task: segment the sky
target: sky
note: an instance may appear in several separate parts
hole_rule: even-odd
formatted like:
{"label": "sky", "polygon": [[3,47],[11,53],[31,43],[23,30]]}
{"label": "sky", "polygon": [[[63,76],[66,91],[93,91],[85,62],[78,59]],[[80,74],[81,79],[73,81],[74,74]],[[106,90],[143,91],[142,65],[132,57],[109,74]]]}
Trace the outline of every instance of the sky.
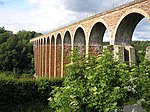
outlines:
{"label": "sky", "polygon": [[[15,33],[19,31],[20,30],[34,31],[44,33],[46,33],[54,29],[68,24],[76,21],[93,14],[104,11],[128,2],[132,1],[134,0],[94,0],[96,1],[90,0],[0,0],[0,27],[5,27],[5,29],[13,31]],[[136,40],[150,40],[150,25],[147,21],[146,18],[139,23],[133,36],[135,41]]]}

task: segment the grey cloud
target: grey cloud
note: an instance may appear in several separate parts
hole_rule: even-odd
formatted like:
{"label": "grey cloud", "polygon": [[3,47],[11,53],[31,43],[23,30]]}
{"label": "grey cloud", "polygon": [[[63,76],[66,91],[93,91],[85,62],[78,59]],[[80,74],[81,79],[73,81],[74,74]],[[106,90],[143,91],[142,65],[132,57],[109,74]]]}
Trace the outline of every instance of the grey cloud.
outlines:
{"label": "grey cloud", "polygon": [[94,0],[96,1],[90,0],[64,0],[64,5],[67,10],[69,10],[77,12],[83,12],[88,13],[89,11],[89,13],[98,11],[103,10],[107,10],[111,8],[116,7],[122,4],[132,1],[133,0],[121,0],[123,1],[117,0],[106,0],[108,1],[100,0]]}

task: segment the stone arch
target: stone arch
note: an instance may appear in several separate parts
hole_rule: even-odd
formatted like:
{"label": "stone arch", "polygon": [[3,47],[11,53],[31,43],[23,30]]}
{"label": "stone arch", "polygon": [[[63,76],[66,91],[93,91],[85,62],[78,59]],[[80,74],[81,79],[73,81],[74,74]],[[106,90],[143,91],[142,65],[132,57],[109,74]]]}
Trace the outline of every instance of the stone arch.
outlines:
{"label": "stone arch", "polygon": [[117,45],[130,45],[131,43],[133,33],[136,27],[140,21],[144,18],[150,19],[150,15],[146,12],[141,9],[135,8],[130,10],[126,12],[125,12],[118,22],[118,24],[116,26],[113,38],[114,38],[114,44]]}
{"label": "stone arch", "polygon": [[[89,36],[88,46],[89,44],[88,48],[89,46],[89,54],[91,54],[96,55],[101,53],[102,52],[103,44],[103,38],[106,30],[107,28],[109,34],[109,30],[107,25],[104,21],[100,22],[98,21],[94,23],[90,29]],[[109,37],[110,39],[110,36]]]}
{"label": "stone arch", "polygon": [[84,29],[82,28],[84,27],[77,27],[76,31],[75,29],[74,38],[74,48],[77,48],[81,53],[85,53],[86,49],[86,34]]}
{"label": "stone arch", "polygon": [[62,55],[62,40],[61,35],[59,32],[56,38],[56,77],[61,77],[61,65],[62,59],[61,61]]}
{"label": "stone arch", "polygon": [[52,35],[51,40],[51,57],[50,55],[51,59],[51,65],[50,63],[51,67],[50,65],[51,70],[50,68],[51,74],[50,72],[50,77],[54,77],[54,69],[55,55],[55,39],[54,35]]}
{"label": "stone arch", "polygon": [[71,62],[72,61],[66,58],[70,55],[71,51],[71,35],[70,31],[67,30],[64,35],[63,46],[63,70],[65,73],[65,65]]}

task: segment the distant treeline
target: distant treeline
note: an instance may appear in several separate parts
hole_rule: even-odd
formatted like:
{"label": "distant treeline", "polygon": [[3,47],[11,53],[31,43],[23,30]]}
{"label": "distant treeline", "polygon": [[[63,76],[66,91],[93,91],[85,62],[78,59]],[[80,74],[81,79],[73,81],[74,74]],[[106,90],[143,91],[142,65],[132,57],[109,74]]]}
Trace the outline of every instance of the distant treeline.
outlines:
{"label": "distant treeline", "polygon": [[0,71],[13,71],[15,73],[19,74],[28,73],[30,74],[34,72],[33,65],[33,55],[32,44],[30,43],[29,42],[30,39],[39,35],[41,35],[41,34],[34,31],[27,31],[23,30],[18,32],[15,34],[11,31],[6,30],[4,27],[0,27]]}
{"label": "distant treeline", "polygon": [[[150,46],[150,40],[148,41],[133,41],[132,40],[131,45],[135,47],[135,49],[139,50],[140,51],[146,51],[146,47],[149,46]],[[109,45],[109,42],[103,42],[103,45]]]}
{"label": "distant treeline", "polygon": [[142,51],[146,51],[146,49],[149,45],[150,47],[150,41],[132,41],[131,44],[133,46],[137,49],[136,50]]}

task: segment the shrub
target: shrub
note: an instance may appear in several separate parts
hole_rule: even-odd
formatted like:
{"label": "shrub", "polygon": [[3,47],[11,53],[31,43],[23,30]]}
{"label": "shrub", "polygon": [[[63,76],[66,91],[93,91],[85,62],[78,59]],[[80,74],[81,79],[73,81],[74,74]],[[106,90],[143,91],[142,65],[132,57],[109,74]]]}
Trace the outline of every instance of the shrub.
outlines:
{"label": "shrub", "polygon": [[[146,94],[146,91],[149,90],[148,85],[150,84],[149,79],[149,78],[143,82],[141,81],[144,79],[148,76],[150,76],[149,68],[149,63],[147,68],[145,64],[137,66],[129,66],[128,64],[124,63],[120,63],[112,58],[111,54],[107,51],[103,51],[105,52],[100,56],[96,57],[89,57],[81,56],[75,51],[76,52],[72,54],[72,60],[73,62],[67,65],[67,71],[68,71],[64,81],[62,87],[56,87],[53,92],[53,96],[49,98],[50,103],[49,101],[50,107],[54,110],[52,111],[61,112],[107,112],[116,110],[117,111],[121,111],[124,104],[133,103],[131,104],[137,103],[138,99],[139,101],[143,98],[145,101],[145,107],[150,105],[149,104],[149,93]],[[142,86],[146,87],[142,90],[140,89],[144,88]],[[146,82],[146,84],[143,83]],[[132,98],[132,103],[131,101]]]}
{"label": "shrub", "polygon": [[11,78],[5,76],[0,75],[0,111],[7,111],[8,109],[8,112],[12,111],[14,111],[10,109],[19,108],[18,105],[22,105],[26,104],[30,102],[40,102],[46,105],[48,103],[47,99],[51,96],[51,91],[53,90],[53,86],[61,86],[63,79],[55,79],[51,80],[47,79],[40,79],[36,80],[30,79],[17,79],[10,77]]}

